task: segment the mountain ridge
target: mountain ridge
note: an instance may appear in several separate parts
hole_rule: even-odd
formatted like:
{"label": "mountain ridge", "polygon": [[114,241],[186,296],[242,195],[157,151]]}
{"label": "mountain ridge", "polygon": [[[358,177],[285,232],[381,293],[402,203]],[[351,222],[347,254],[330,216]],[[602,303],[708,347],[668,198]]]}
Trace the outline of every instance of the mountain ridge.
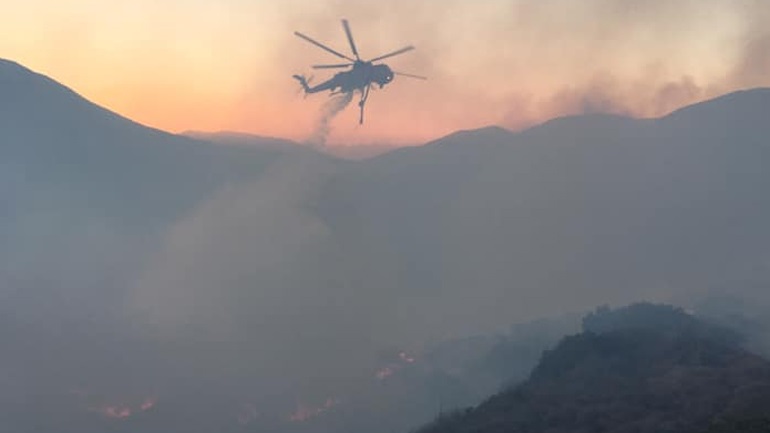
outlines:
{"label": "mountain ridge", "polygon": [[[175,135],[162,130],[143,125],[136,121],[97,104],[87,99],[72,88],[65,85],[44,74],[32,70],[17,62],[11,60],[0,58],[0,88],[3,88],[7,99],[7,95],[18,98],[23,98],[25,93],[32,93],[38,97],[42,96],[46,97],[65,98],[64,102],[73,103],[82,110],[86,110],[87,114],[112,122],[127,122],[133,125],[164,134]],[[47,108],[47,107],[38,105],[38,107]]]}
{"label": "mountain ridge", "polygon": [[[456,145],[463,141],[476,141],[480,135],[487,141],[501,142],[520,135],[530,135],[547,128],[582,125],[590,129],[597,127],[589,122],[600,122],[605,125],[615,122],[626,123],[630,121],[662,121],[690,116],[696,113],[710,112],[733,113],[739,112],[743,114],[753,112],[760,116],[762,112],[770,106],[770,88],[760,87],[729,92],[709,99],[684,106],[665,115],[655,118],[639,118],[610,114],[586,114],[557,117],[518,131],[512,131],[501,126],[495,125],[456,131],[429,141],[420,146],[409,146],[398,149],[415,150],[427,146]],[[34,83],[43,84],[49,91],[53,89],[75,100],[93,105],[103,115],[127,121],[145,128],[170,135],[205,139],[224,138],[220,142],[234,141],[243,142],[253,139],[262,142],[300,145],[294,141],[278,137],[269,137],[234,131],[207,132],[201,131],[185,131],[179,135],[143,125],[131,119],[92,102],[85,98],[76,91],[43,74],[34,71],[12,60],[0,58],[0,80],[23,80],[27,84]],[[751,105],[758,105],[755,110],[741,110],[733,106],[729,107],[715,106],[715,104],[738,103],[738,108],[751,108]]]}

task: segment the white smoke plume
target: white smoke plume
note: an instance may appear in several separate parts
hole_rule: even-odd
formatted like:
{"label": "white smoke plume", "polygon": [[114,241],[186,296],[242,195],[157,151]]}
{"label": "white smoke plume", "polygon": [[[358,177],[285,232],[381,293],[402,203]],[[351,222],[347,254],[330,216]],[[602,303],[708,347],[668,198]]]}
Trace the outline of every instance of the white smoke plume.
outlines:
{"label": "white smoke plume", "polygon": [[315,128],[309,140],[309,144],[319,149],[325,149],[327,139],[330,132],[330,123],[336,116],[349,105],[353,97],[353,92],[348,92],[330,98],[321,108],[319,118]]}

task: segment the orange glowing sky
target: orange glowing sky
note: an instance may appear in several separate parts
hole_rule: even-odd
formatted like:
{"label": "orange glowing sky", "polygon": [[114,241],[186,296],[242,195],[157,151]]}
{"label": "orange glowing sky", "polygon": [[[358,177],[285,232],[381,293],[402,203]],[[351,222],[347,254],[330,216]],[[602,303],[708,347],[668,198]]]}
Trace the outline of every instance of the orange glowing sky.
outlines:
{"label": "orange glowing sky", "polygon": [[[349,18],[363,58],[369,58],[412,43],[419,49],[388,61],[393,69],[430,76],[427,82],[398,78],[384,90],[375,92],[368,103],[366,125],[357,126],[355,106],[350,107],[334,121],[331,143],[418,143],[455,130],[498,124],[515,129],[559,115],[598,110],[652,117],[692,102],[740,88],[770,85],[770,2],[762,0],[396,0],[383,1],[349,0],[26,0],[2,5],[0,57],[11,59],[66,84],[90,100],[147,125],[173,132],[189,130],[232,130],[304,140],[312,132],[324,94],[303,99],[290,75],[309,71],[309,64],[334,62],[338,59],[292,36],[297,29],[348,53],[339,18]],[[316,83],[326,76],[317,72]]]}

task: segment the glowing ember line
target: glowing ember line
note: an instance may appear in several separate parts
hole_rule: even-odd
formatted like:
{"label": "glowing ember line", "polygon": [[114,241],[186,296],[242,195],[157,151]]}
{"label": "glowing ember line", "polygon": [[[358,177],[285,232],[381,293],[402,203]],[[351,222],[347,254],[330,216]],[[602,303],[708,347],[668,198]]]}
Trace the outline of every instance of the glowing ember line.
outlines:
{"label": "glowing ember line", "polygon": [[154,408],[157,403],[157,398],[153,397],[151,397],[145,399],[140,406],[140,410],[142,411],[146,411],[151,409]]}
{"label": "glowing ember line", "polygon": [[104,416],[108,418],[115,419],[126,419],[132,415],[132,411],[130,407],[120,406],[105,406],[97,408],[91,408],[92,411],[97,412]]}
{"label": "glowing ember line", "polygon": [[88,411],[97,413],[107,418],[119,420],[125,419],[137,414],[137,413],[151,410],[156,406],[158,398],[154,397],[147,397],[139,405],[133,406],[117,404],[112,404],[108,403],[89,407]]}

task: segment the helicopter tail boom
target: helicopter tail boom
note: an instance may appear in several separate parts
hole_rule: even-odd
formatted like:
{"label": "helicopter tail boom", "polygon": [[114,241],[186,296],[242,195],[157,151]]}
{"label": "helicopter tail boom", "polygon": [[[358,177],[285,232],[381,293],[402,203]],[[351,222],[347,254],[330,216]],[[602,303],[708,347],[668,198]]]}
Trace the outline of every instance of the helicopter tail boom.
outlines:
{"label": "helicopter tail boom", "polygon": [[300,84],[306,93],[311,93],[311,89],[308,83],[308,81],[306,77],[302,75],[295,75],[291,76],[296,79]]}

